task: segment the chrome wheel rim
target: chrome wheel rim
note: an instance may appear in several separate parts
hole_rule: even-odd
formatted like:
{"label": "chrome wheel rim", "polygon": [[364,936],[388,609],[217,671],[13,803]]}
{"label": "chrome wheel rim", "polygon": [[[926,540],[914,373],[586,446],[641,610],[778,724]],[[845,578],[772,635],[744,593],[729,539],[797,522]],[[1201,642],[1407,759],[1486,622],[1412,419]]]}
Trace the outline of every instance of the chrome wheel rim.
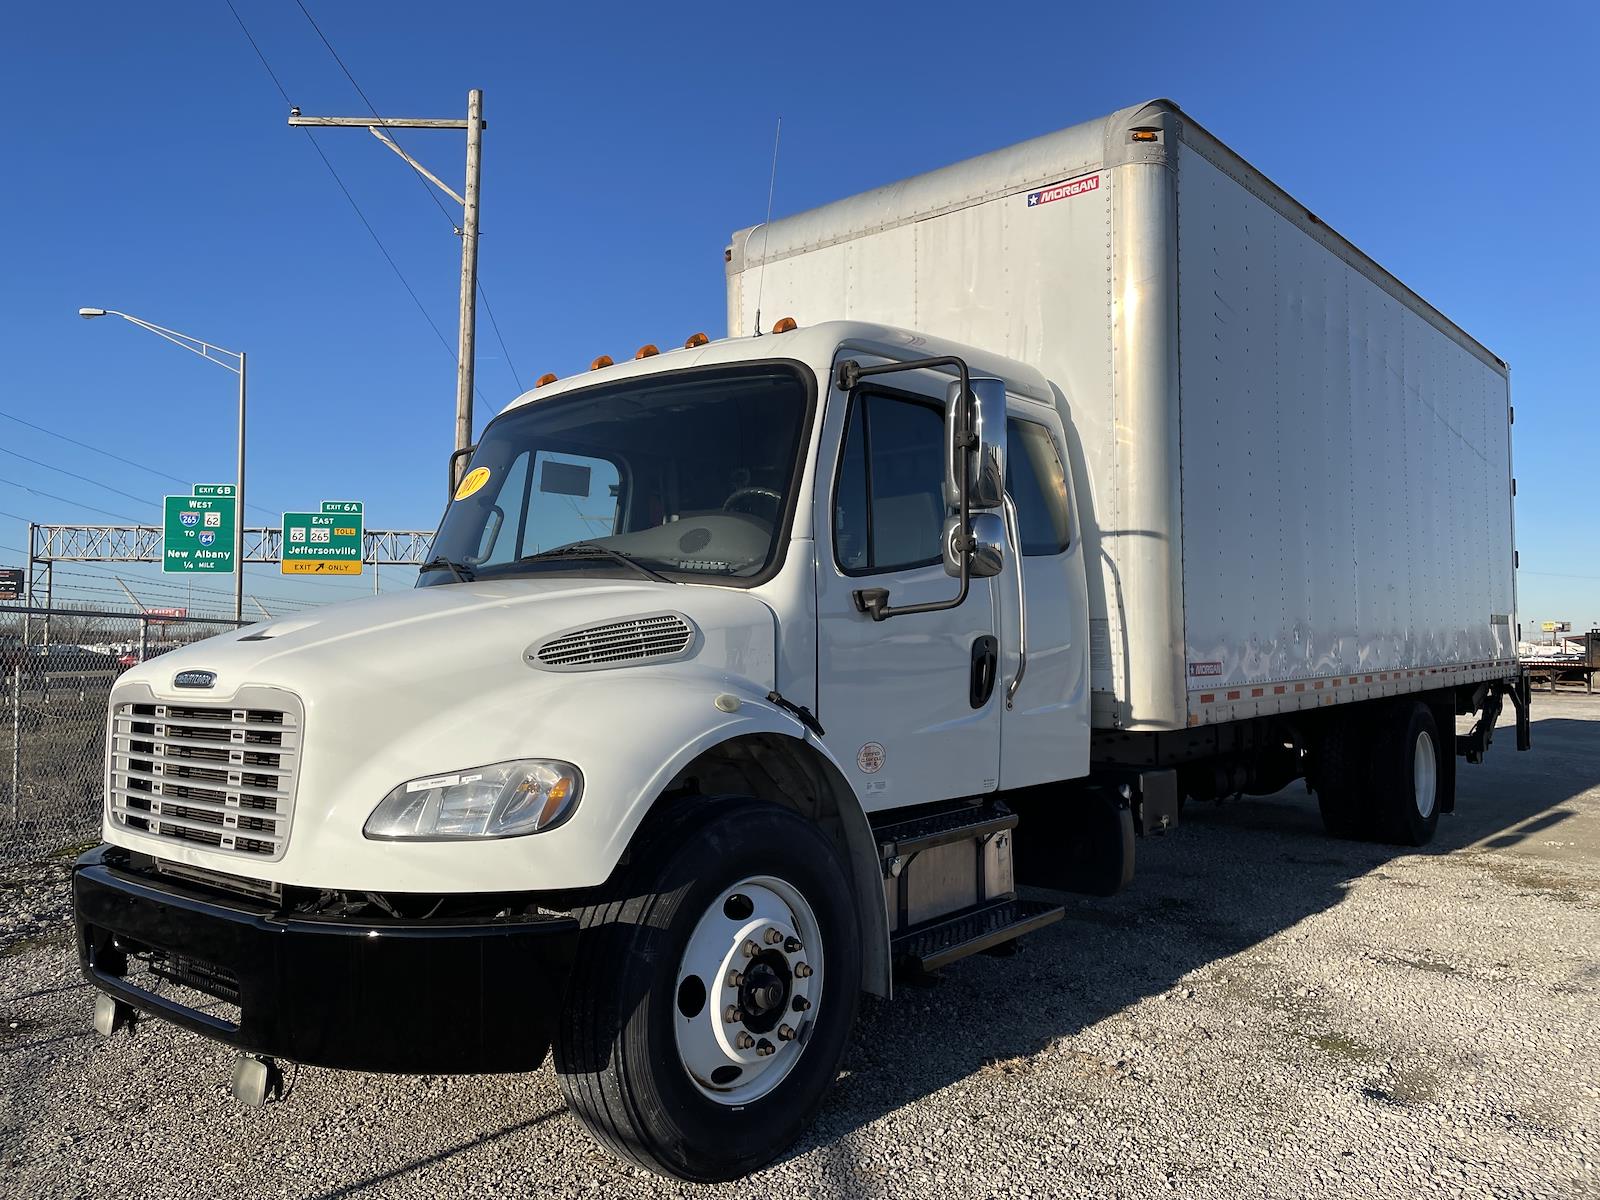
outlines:
{"label": "chrome wheel rim", "polygon": [[795,887],[775,877],[756,875],[720,890],[711,900],[691,934],[679,965],[674,1020],[675,1041],[681,1065],[701,1093],[722,1105],[745,1105],[773,1091],[792,1070],[804,1051],[817,1016],[822,993],[824,961],[820,928],[811,906]]}

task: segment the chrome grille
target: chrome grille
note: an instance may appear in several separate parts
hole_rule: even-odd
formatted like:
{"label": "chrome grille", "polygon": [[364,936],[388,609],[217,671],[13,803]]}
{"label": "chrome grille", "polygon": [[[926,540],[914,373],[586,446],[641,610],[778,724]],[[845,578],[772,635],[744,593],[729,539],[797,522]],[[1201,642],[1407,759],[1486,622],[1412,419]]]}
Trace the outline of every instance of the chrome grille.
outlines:
{"label": "chrome grille", "polygon": [[269,860],[281,858],[289,835],[302,732],[299,714],[281,693],[268,693],[266,698],[280,703],[260,703],[260,689],[247,689],[255,694],[235,697],[229,705],[166,704],[151,700],[113,702],[109,756],[108,804],[112,822],[134,832],[218,851]]}
{"label": "chrome grille", "polygon": [[690,647],[695,633],[686,618],[673,612],[640,617],[591,627],[560,635],[539,646],[534,656],[538,665],[548,669],[569,670],[624,665],[642,660],[680,656]]}

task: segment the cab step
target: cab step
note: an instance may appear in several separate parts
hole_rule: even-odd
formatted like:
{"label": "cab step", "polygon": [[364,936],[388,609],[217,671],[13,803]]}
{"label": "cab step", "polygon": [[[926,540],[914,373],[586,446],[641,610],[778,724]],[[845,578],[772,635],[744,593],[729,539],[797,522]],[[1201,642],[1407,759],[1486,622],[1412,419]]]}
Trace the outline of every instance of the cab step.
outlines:
{"label": "cab step", "polygon": [[986,903],[914,927],[894,937],[891,942],[891,955],[897,967],[926,974],[967,956],[985,951],[1052,924],[1064,917],[1064,907],[1039,901],[1011,898]]}
{"label": "cab step", "polygon": [[874,832],[884,861],[897,857],[905,858],[925,850],[960,841],[984,839],[995,833],[1014,828],[1020,819],[1002,803],[992,801],[944,811],[931,815],[880,826]]}

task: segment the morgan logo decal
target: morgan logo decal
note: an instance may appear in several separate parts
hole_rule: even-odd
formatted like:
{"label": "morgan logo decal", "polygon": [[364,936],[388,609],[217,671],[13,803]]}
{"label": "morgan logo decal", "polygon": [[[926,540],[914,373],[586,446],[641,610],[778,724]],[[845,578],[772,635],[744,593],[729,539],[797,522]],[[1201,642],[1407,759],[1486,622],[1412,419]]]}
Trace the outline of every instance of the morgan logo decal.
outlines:
{"label": "morgan logo decal", "polygon": [[883,746],[876,742],[868,742],[858,751],[857,760],[858,769],[864,773],[871,774],[875,773],[882,769],[885,761],[885,752]]}
{"label": "morgan logo decal", "polygon": [[1209,677],[1220,677],[1223,673],[1223,663],[1215,661],[1191,662],[1188,666],[1189,675],[1194,678]]}
{"label": "morgan logo decal", "polygon": [[1027,204],[1030,208],[1097,190],[1099,186],[1100,178],[1098,174],[1060,183],[1028,193]]}
{"label": "morgan logo decal", "polygon": [[214,686],[216,679],[216,673],[208,670],[186,670],[176,674],[174,678],[174,686],[180,688],[210,688]]}

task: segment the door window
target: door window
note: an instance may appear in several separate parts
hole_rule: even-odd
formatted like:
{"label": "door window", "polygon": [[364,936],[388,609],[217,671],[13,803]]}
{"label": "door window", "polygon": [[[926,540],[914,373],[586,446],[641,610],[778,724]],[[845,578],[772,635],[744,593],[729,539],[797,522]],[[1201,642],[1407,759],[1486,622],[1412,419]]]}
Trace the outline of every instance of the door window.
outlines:
{"label": "door window", "polygon": [[941,540],[945,511],[943,496],[943,409],[941,405],[884,392],[864,391],[855,394],[847,423],[834,504],[834,542],[837,565],[848,574],[861,574],[910,568],[942,561]]}
{"label": "door window", "polygon": [[1066,550],[1071,545],[1071,508],[1068,495],[1066,474],[1049,431],[1036,422],[1008,420],[1008,439],[1006,463],[1006,487],[1016,507],[1019,540],[1023,556],[1050,556]]}

